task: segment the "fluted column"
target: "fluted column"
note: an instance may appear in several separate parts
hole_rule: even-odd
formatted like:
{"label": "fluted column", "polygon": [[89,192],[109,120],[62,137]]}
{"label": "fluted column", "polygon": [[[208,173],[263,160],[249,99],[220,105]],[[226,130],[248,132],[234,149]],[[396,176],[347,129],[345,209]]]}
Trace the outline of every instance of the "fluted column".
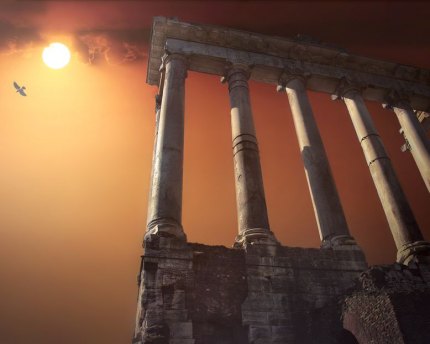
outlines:
{"label": "fluted column", "polygon": [[182,203],[183,163],[184,128],[184,113],[185,79],[187,75],[187,63],[185,58],[178,54],[165,55],[163,59],[164,81],[161,103],[158,118],[158,128],[156,139],[151,180],[150,196],[148,202],[148,219],[145,240],[150,240],[152,235],[174,237],[185,240],[186,238],[181,225]]}
{"label": "fluted column", "polygon": [[385,214],[397,248],[397,261],[406,264],[415,258],[428,255],[430,246],[424,239],[396,175],[392,165],[358,88],[347,84],[338,89],[347,107],[359,141],[360,143]]}
{"label": "fluted column", "polygon": [[261,243],[276,244],[277,242],[273,234],[270,229],[265,199],[258,147],[254,125],[249,95],[248,83],[249,73],[247,66],[235,64],[227,71],[227,75],[221,81],[228,81],[231,109],[231,116],[232,138],[235,178],[236,197],[239,233],[235,241],[235,246],[245,246],[251,243]]}
{"label": "fluted column", "polygon": [[295,129],[297,136],[305,169],[306,176],[309,188],[321,240],[321,246],[325,248],[348,244],[356,244],[350,235],[348,227],[331,171],[324,147],[307,95],[304,78],[298,75],[293,75],[280,81],[281,83],[276,90],[281,91],[286,91],[292,112]]}
{"label": "fluted column", "polygon": [[409,144],[409,148],[421,175],[428,190],[430,193],[430,142],[423,127],[418,120],[412,108],[407,100],[394,93],[388,100],[387,104],[384,104],[384,107],[393,109],[403,130],[403,133]]}

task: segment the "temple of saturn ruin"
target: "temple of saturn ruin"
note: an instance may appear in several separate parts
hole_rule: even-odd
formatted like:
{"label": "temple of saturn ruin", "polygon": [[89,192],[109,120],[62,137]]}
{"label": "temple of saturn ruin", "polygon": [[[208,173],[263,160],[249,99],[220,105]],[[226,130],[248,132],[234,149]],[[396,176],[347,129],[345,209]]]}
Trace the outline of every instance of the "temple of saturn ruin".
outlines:
{"label": "temple of saturn ruin", "polygon": [[[423,237],[366,105],[366,101],[378,102],[392,111],[397,118],[406,141],[403,149],[410,151],[426,187],[430,192],[430,142],[425,128],[430,106],[430,70],[352,55],[341,49],[309,39],[287,39],[214,26],[192,24],[156,16],[153,22],[146,83],[158,86],[156,101],[156,127],[144,251],[138,281],[139,288],[136,324],[133,343],[207,344],[232,343],[430,343],[430,245]],[[238,232],[232,248],[189,243],[181,222],[184,136],[184,105],[187,70],[220,76],[230,97],[232,139],[238,226]],[[274,88],[288,97],[321,242],[321,249],[281,246],[269,226],[257,140],[250,101],[248,80],[273,84]],[[325,150],[306,91],[324,92],[334,100],[342,101],[346,106],[397,248],[397,262],[386,266],[369,267],[362,251],[350,234]]]}

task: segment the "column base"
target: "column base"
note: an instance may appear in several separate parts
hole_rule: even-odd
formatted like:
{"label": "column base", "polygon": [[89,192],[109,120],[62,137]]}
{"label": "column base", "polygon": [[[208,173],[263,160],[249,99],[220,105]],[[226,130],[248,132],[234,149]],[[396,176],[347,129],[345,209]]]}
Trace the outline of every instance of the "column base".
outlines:
{"label": "column base", "polygon": [[264,245],[279,245],[279,243],[272,232],[270,230],[263,228],[251,228],[253,229],[248,229],[239,234],[236,238],[233,247],[238,248],[246,248],[247,245],[261,244]]}
{"label": "column base", "polygon": [[348,235],[334,235],[327,237],[321,242],[321,246],[319,246],[323,249],[343,249],[361,250],[354,238]]}
{"label": "column base", "polygon": [[186,236],[181,225],[175,221],[163,219],[152,221],[148,224],[148,228],[145,234],[144,239],[145,242],[152,241],[154,237],[161,238],[159,237],[168,238],[174,238],[186,242]]}
{"label": "column base", "polygon": [[411,263],[425,263],[430,264],[430,243],[426,241],[416,241],[405,245],[400,248],[397,253],[397,262],[401,264],[407,265]]}

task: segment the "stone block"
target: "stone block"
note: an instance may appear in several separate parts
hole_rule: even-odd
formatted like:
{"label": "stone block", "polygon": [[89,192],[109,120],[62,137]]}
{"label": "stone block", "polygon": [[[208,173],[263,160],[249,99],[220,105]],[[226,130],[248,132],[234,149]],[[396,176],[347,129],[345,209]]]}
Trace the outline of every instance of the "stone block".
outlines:
{"label": "stone block", "polygon": [[269,313],[267,312],[257,311],[245,310],[243,311],[242,312],[242,321],[244,325],[265,325],[269,324]]}
{"label": "stone block", "polygon": [[273,293],[271,294],[272,302],[272,310],[284,310],[288,309],[290,305],[289,303],[289,299],[287,295],[283,293]]}
{"label": "stone block", "polygon": [[281,292],[285,293],[287,292],[291,292],[290,286],[291,280],[289,277],[285,276],[280,276],[274,275],[270,280],[272,291],[272,292],[277,293]]}
{"label": "stone block", "polygon": [[260,265],[260,257],[256,255],[252,255],[248,254],[246,256],[246,264],[250,266],[256,266]]}
{"label": "stone block", "polygon": [[273,266],[274,264],[274,257],[264,257],[264,256],[259,258],[259,263],[260,265]]}
{"label": "stone block", "polygon": [[266,277],[257,275],[258,276],[249,276],[248,279],[248,291],[251,292],[270,292],[271,290],[271,279]]}
{"label": "stone block", "polygon": [[193,337],[193,329],[192,322],[187,321],[189,322],[170,322],[168,323],[170,334],[170,338],[175,339],[192,339]]}
{"label": "stone block", "polygon": [[273,311],[269,313],[268,314],[268,320],[270,325],[275,326],[279,326],[292,325],[291,314],[292,313],[287,310],[283,311],[285,312],[279,311]]}
{"label": "stone block", "polygon": [[248,294],[248,298],[247,298],[242,306],[242,310],[252,310],[267,311],[272,309],[274,305],[272,295],[269,293],[261,293],[249,292]]}
{"label": "stone block", "polygon": [[190,262],[186,260],[180,259],[178,259],[174,257],[170,257],[166,259],[160,259],[159,265],[159,269],[162,269],[174,271],[183,271],[190,270],[192,266]]}
{"label": "stone block", "polygon": [[265,343],[270,343],[271,333],[271,327],[269,326],[259,326],[251,325],[249,328],[249,338],[250,344]]}
{"label": "stone block", "polygon": [[285,341],[293,337],[292,334],[293,334],[292,331],[291,327],[285,326],[271,326],[271,331],[272,337],[270,338],[274,341],[280,341],[284,340],[284,344],[285,342]]}
{"label": "stone block", "polygon": [[173,249],[180,250],[184,250],[186,247],[186,242],[182,240],[175,238],[171,238],[167,237],[159,236],[158,241],[159,239],[159,248],[173,250]]}
{"label": "stone block", "polygon": [[149,305],[152,307],[161,307],[162,305],[162,297],[161,290],[159,289],[151,289],[147,288],[149,289],[144,289],[141,300],[143,305]]}
{"label": "stone block", "polygon": [[171,309],[177,309],[175,310],[185,309],[185,292],[182,290],[175,290],[173,296],[172,302],[170,306]]}
{"label": "stone block", "polygon": [[167,309],[169,310],[164,310],[164,319],[167,321],[178,321],[183,322],[187,320],[188,320],[188,311],[186,310],[180,309],[182,310],[172,309]]}
{"label": "stone block", "polygon": [[162,278],[162,282],[161,282],[163,286],[173,285],[179,280],[183,279],[183,277],[180,270],[175,270],[177,271],[163,271]]}
{"label": "stone block", "polygon": [[163,320],[163,312],[161,308],[149,308],[151,309],[147,309],[145,313],[144,324],[145,327],[150,327],[157,324],[162,322]]}
{"label": "stone block", "polygon": [[195,339],[170,339],[168,344],[195,344]]}
{"label": "stone block", "polygon": [[293,270],[291,268],[287,267],[279,266],[275,265],[273,271],[276,276],[283,276],[287,277],[292,275],[293,274]]}
{"label": "stone block", "polygon": [[292,261],[290,257],[289,257],[278,256],[274,257],[274,265],[276,266],[280,266],[288,268],[291,268],[292,264]]}

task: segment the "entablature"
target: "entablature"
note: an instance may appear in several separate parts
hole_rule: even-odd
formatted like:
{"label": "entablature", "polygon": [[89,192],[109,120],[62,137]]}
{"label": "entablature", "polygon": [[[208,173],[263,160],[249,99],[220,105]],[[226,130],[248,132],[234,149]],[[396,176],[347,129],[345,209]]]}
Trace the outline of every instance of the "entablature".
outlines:
{"label": "entablature", "polygon": [[297,40],[270,36],[208,25],[195,25],[161,17],[155,17],[152,28],[151,47],[148,63],[147,82],[152,85],[159,85],[161,57],[167,52],[184,54],[189,60],[189,70],[223,76],[229,64],[239,62],[251,66],[251,79],[261,82],[277,84],[285,73],[303,73],[307,80],[306,86],[309,90],[333,94],[340,80],[344,78],[362,85],[363,97],[368,100],[384,102],[387,94],[395,90],[408,96],[413,108],[419,110],[427,110],[430,106],[430,70],[367,58],[347,53],[343,50],[307,42],[297,42]]}

